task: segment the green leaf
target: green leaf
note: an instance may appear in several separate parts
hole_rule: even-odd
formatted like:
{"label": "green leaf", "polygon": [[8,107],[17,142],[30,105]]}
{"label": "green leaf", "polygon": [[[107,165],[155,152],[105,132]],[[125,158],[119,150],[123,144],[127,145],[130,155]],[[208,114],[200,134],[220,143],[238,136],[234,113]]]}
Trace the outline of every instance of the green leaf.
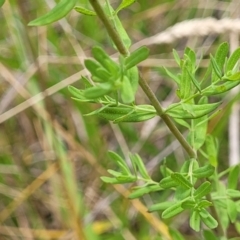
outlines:
{"label": "green leaf", "polygon": [[180,80],[178,76],[175,74],[171,72],[165,67],[161,67],[165,72],[167,75],[169,77],[173,80],[179,85],[180,84]]}
{"label": "green leaf", "polygon": [[133,111],[131,108],[119,107],[108,107],[104,109],[101,112],[97,113],[97,115],[106,119],[107,120],[114,121],[114,120],[127,115]]}
{"label": "green leaf", "polygon": [[232,198],[240,198],[240,191],[232,189],[227,189],[226,192],[227,195]]}
{"label": "green leaf", "polygon": [[85,8],[79,6],[75,6],[77,7],[74,7],[74,11],[75,10],[80,13],[85,15],[92,16],[96,16],[96,13],[95,12]]}
{"label": "green leaf", "polygon": [[236,166],[232,168],[229,174],[228,179],[228,189],[237,189],[238,182],[239,178],[240,170],[239,165],[236,165]]}
{"label": "green leaf", "polygon": [[[180,106],[177,102],[177,104],[171,104],[165,111],[165,113],[174,118],[187,119],[193,119],[202,117],[217,109],[218,107],[221,103],[203,104],[198,105],[186,104],[180,104]],[[191,109],[191,111],[192,112],[184,110],[187,108],[187,109]]]}
{"label": "green leaf", "polygon": [[[95,61],[88,59],[84,61],[85,66],[89,71],[93,77],[91,78],[96,82],[107,82],[111,76],[102,66]],[[94,77],[96,78],[93,78]]]}
{"label": "green leaf", "polygon": [[121,10],[125,8],[126,8],[131,5],[135,2],[137,1],[135,0],[122,0],[121,4],[117,7],[116,12],[116,14]]}
{"label": "green leaf", "polygon": [[181,206],[182,206],[183,209],[193,209],[194,208],[196,204],[194,200],[190,199],[187,199],[187,200],[183,202]]}
{"label": "green leaf", "polygon": [[135,162],[136,165],[139,172],[144,179],[151,179],[151,178],[148,173],[144,164],[143,161],[138,154],[130,154],[130,157],[133,162]]}
{"label": "green leaf", "polygon": [[125,60],[125,68],[128,69],[129,69],[135,66],[139,63],[146,59],[147,59],[147,58],[149,54],[149,49],[147,47],[143,46],[144,47],[141,47],[137,49],[130,54],[130,56],[126,57]]}
{"label": "green leaf", "polygon": [[189,75],[192,82],[196,88],[199,92],[200,94],[201,92],[201,88],[200,84],[193,74],[190,72],[189,72],[188,68],[187,70]]}
{"label": "green leaf", "polygon": [[0,7],[2,7],[5,2],[5,0],[0,0]]}
{"label": "green leaf", "polygon": [[146,121],[156,116],[158,114],[154,113],[146,113],[133,111],[131,114],[117,118],[113,120],[113,123],[126,122],[139,122]]}
{"label": "green leaf", "polygon": [[238,73],[234,73],[233,75],[222,76],[224,77],[221,79],[225,80],[234,81],[239,81],[240,79],[240,72],[236,72]]}
{"label": "green leaf", "polygon": [[180,67],[180,62],[181,60],[179,56],[179,55],[175,49],[173,49],[173,55],[176,62]]}
{"label": "green leaf", "polygon": [[188,69],[190,73],[194,73],[195,71],[196,60],[196,56],[195,52],[191,49],[192,48],[186,47],[184,53],[189,59],[190,60],[189,65],[191,65],[191,69]]}
{"label": "green leaf", "polygon": [[175,187],[178,185],[170,176],[168,177],[166,177],[161,180],[159,184],[160,184],[161,187],[165,189]]}
{"label": "green leaf", "polygon": [[[191,144],[194,149],[197,150],[204,144],[207,132],[208,123],[207,118],[208,120],[208,116],[207,115],[203,116],[203,117],[195,119],[192,120],[192,127],[190,132],[189,133],[188,139],[190,139]],[[207,97],[203,97],[199,100],[198,104],[207,104],[208,102],[208,101]]]}
{"label": "green leaf", "polygon": [[233,200],[229,199],[225,200],[227,201],[227,209],[228,215],[232,224],[233,223],[236,221],[237,216],[238,212],[237,214],[237,208],[236,204]]}
{"label": "green leaf", "polygon": [[187,198],[191,195],[191,188],[187,188],[182,186],[177,186],[175,191],[174,198],[176,201],[180,201]]}
{"label": "green leaf", "polygon": [[212,202],[206,200],[202,200],[198,203],[197,208],[199,209],[206,208],[213,205]]}
{"label": "green leaf", "polygon": [[77,1],[78,0],[61,0],[56,6],[47,13],[44,15],[32,21],[27,25],[30,26],[40,26],[49,24],[55,22],[64,17],[73,9]]}
{"label": "green leaf", "polygon": [[[210,56],[210,60],[212,65],[213,71],[214,69],[212,80],[212,82],[216,82],[215,81],[222,78],[222,72],[220,68],[217,63],[217,62],[213,56],[211,54]],[[213,80],[214,79],[216,80]]]}
{"label": "green leaf", "polygon": [[171,237],[172,237],[173,240],[185,240],[185,239],[182,235],[178,230],[169,228],[169,232]]}
{"label": "green leaf", "polygon": [[137,91],[138,87],[139,75],[138,69],[135,65],[135,67],[133,67],[128,70],[127,71],[127,75],[130,81],[131,86],[133,94],[135,95]]}
{"label": "green leaf", "polygon": [[211,165],[213,165],[215,168],[218,164],[217,158],[218,150],[218,144],[217,139],[210,135],[207,135],[205,143],[207,151],[208,157],[208,159]]}
{"label": "green leaf", "polygon": [[205,91],[202,91],[202,95],[209,96],[220,94],[228,91],[240,84],[240,81],[228,81],[223,84],[219,85],[213,85]]}
{"label": "green leaf", "polygon": [[181,206],[182,203],[180,202],[176,202],[178,203],[173,204],[165,210],[164,211],[162,214],[162,218],[165,219],[170,218],[180,213],[184,210]]}
{"label": "green leaf", "polygon": [[203,183],[196,189],[198,190],[195,190],[194,194],[194,198],[196,199],[200,199],[206,195],[211,191],[211,183],[207,181]]}
{"label": "green leaf", "polygon": [[188,180],[184,177],[183,177],[181,173],[173,173],[172,172],[171,177],[178,185],[183,187],[187,189],[191,188],[192,186],[192,184],[188,181],[190,180]]}
{"label": "green leaf", "polygon": [[120,69],[117,63],[113,60],[112,59],[101,47],[97,46],[96,46],[92,48],[92,54],[93,56],[105,69],[113,74],[116,73],[118,73],[119,69]]}
{"label": "green leaf", "polygon": [[226,67],[226,72],[232,71],[240,58],[240,47],[238,48],[232,53],[227,62]]}
{"label": "green leaf", "polygon": [[191,88],[192,84],[191,83],[192,81],[190,76],[189,73],[191,71],[191,67],[189,63],[191,61],[187,59],[184,60],[182,60],[183,62],[181,69],[182,67],[182,73],[180,82],[179,87],[180,91],[180,95],[181,99],[186,99],[190,97],[191,95]]}
{"label": "green leaf", "polygon": [[207,215],[207,217],[204,216],[203,218],[202,212],[203,214],[203,209],[201,212],[200,210],[201,219],[205,225],[211,229],[213,229],[217,227],[218,226],[218,222],[206,211]]}
{"label": "green leaf", "polygon": [[193,171],[193,176],[197,178],[205,178],[209,177],[214,174],[215,168],[210,164],[208,164],[204,166],[197,169]]}
{"label": "green leaf", "polygon": [[85,97],[91,99],[95,99],[103,96],[111,92],[112,90],[112,85],[109,83],[102,83],[98,85],[87,89],[83,91],[84,98]]}
{"label": "green leaf", "polygon": [[112,175],[115,177],[118,177],[122,175],[122,173],[109,169],[107,171]]}
{"label": "green leaf", "polygon": [[121,96],[122,99],[124,103],[130,103],[134,101],[135,99],[135,98],[132,88],[130,81],[127,76],[124,76],[122,81]]}
{"label": "green leaf", "polygon": [[158,185],[152,185],[150,186],[145,186],[134,191],[128,196],[129,199],[133,199],[138,198],[148,193],[162,190],[162,188]]}
{"label": "green leaf", "polygon": [[190,227],[197,232],[201,231],[200,230],[200,215],[198,211],[193,211],[190,218]]}
{"label": "green leaf", "polygon": [[173,204],[173,202],[167,201],[166,202],[162,202],[160,203],[154,204],[148,208],[148,212],[161,211],[166,209],[172,206]]}
{"label": "green leaf", "polygon": [[107,182],[105,183],[118,184],[127,183],[131,183],[136,181],[136,178],[133,176],[129,176],[121,175],[121,176],[114,178],[108,177],[102,176],[104,177],[100,177],[102,181]]}
{"label": "green leaf", "polygon": [[229,44],[227,42],[223,42],[225,43],[220,44],[218,48],[214,57],[216,63],[214,63],[212,62],[213,69],[215,73],[212,74],[212,82],[216,82],[214,81],[218,80],[218,77],[221,78],[223,68],[227,55],[229,51]]}
{"label": "green leaf", "polygon": [[204,240],[219,240],[219,238],[214,234],[216,233],[211,232],[213,231],[208,230],[204,230],[203,232],[204,238]]}

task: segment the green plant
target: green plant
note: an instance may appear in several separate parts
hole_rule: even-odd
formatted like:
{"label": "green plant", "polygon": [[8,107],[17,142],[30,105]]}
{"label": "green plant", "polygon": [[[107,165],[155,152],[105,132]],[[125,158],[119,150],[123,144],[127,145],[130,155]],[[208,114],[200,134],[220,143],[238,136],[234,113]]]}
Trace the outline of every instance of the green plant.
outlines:
{"label": "green plant", "polygon": [[[138,181],[144,182],[141,186],[133,187],[129,199],[137,198],[149,193],[169,190],[169,200],[149,206],[149,212],[162,211],[162,219],[171,218],[184,211],[189,211],[189,226],[198,233],[202,228],[202,223],[210,229],[216,229],[218,238],[227,239],[227,229],[231,223],[235,223],[237,215],[240,211],[240,202],[235,199],[240,198],[240,192],[237,188],[239,170],[239,166],[232,167],[223,172],[217,172],[218,163],[217,159],[218,149],[218,141],[212,136],[207,134],[207,127],[209,119],[216,115],[221,102],[209,103],[209,97],[226,92],[240,84],[240,73],[238,69],[238,61],[240,57],[240,47],[228,57],[229,45],[225,42],[219,46],[214,56],[210,55],[210,64],[203,79],[198,79],[197,73],[198,65],[196,54],[192,49],[186,48],[182,58],[174,49],[173,54],[180,72],[176,74],[165,68],[163,70],[178,86],[177,95],[180,101],[163,108],[149,87],[146,81],[139,74],[137,64],[144,60],[148,57],[149,51],[145,46],[130,52],[131,41],[123,27],[117,15],[119,11],[132,4],[133,0],[123,0],[116,10],[112,8],[108,0],[101,6],[97,0],[88,0],[95,11],[76,6],[75,11],[92,16],[98,16],[103,23],[115,47],[119,53],[119,58],[117,63],[100,47],[94,47],[92,51],[93,59],[85,60],[85,66],[91,74],[91,79],[81,77],[85,85],[85,90],[80,90],[72,86],[68,87],[74,99],[81,102],[88,102],[101,104],[100,108],[85,116],[97,115],[114,123],[127,122],[136,122],[145,121],[157,116],[161,117],[169,129],[186,151],[188,155],[178,172],[174,172],[163,163],[159,169],[163,177],[160,182],[154,181],[149,175],[141,158],[138,154],[129,154],[132,166],[127,165],[125,160],[115,152],[109,152],[109,157],[118,165],[118,170],[107,170],[113,177],[102,177],[102,181],[113,184],[134,183]],[[30,22],[29,26],[37,26],[51,23],[65,16],[76,4],[75,0],[68,1],[62,0],[55,8],[44,16]],[[135,100],[135,94],[138,88],[138,83],[148,97],[152,105],[136,105]],[[186,139],[178,129],[177,123],[188,129],[188,135]],[[206,230],[203,235],[207,240],[213,232]],[[222,177],[228,175],[228,183],[224,184],[220,181]]]}

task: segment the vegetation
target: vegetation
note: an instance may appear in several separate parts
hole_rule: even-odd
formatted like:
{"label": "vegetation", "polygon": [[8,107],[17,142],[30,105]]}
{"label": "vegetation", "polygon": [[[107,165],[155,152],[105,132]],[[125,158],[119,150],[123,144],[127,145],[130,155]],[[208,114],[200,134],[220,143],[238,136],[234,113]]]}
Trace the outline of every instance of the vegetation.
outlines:
{"label": "vegetation", "polygon": [[[240,211],[239,166],[231,164],[234,140],[226,138],[228,122],[232,109],[239,97],[236,91],[240,82],[239,62],[240,50],[237,46],[238,22],[233,20],[236,2],[219,2],[215,11],[208,4],[188,2],[176,1],[135,1],[59,0],[55,5],[54,1],[38,2],[18,1],[0,1],[2,12],[3,39],[0,43],[1,55],[2,94],[0,106],[2,129],[0,184],[1,203],[0,214],[0,236],[4,239],[169,239],[177,240],[188,239],[239,239],[240,231],[239,215]],[[209,16],[226,16],[231,17],[217,21]]]}

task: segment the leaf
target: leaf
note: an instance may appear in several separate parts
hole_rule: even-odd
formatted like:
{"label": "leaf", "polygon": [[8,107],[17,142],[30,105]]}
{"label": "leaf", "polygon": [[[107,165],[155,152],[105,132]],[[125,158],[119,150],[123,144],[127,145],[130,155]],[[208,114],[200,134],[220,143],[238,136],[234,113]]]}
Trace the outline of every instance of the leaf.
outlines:
{"label": "leaf", "polygon": [[185,239],[180,232],[175,229],[173,229],[169,228],[169,232],[171,237],[172,237],[173,240],[185,240]]}
{"label": "leaf", "polygon": [[[207,115],[203,116],[203,117],[195,119],[192,120],[192,129],[189,134],[189,139],[193,140],[193,142],[191,142],[192,146],[195,150],[198,150],[204,143],[206,138],[208,123],[208,117]],[[208,101],[207,97],[203,96],[199,101],[198,104],[207,104],[208,102]]]}
{"label": "leaf", "polygon": [[190,72],[188,71],[190,70],[187,70],[191,80],[194,85],[199,92],[200,94],[201,92],[201,88],[200,84],[193,74]]}
{"label": "leaf", "polygon": [[190,227],[197,232],[201,231],[200,230],[200,215],[198,211],[193,211],[190,218]]}
{"label": "leaf", "polygon": [[121,10],[125,8],[126,8],[131,5],[135,2],[137,1],[135,0],[122,0],[121,4],[117,7],[116,12],[116,14]]}
{"label": "leaf", "polygon": [[112,90],[112,85],[109,83],[102,83],[98,85],[87,89],[83,91],[84,98],[85,97],[91,99],[95,99],[103,96],[111,92]]}
{"label": "leaf", "polygon": [[236,204],[233,200],[229,199],[227,199],[227,209],[228,215],[232,224],[233,223],[236,221],[237,216],[238,212],[237,214],[237,208]]}
{"label": "leaf", "polygon": [[[215,75],[213,72],[212,77],[212,82],[214,82],[219,79],[217,78],[219,77],[221,78],[223,68],[229,49],[229,44],[226,42],[222,42],[224,43],[220,44],[218,48],[214,57],[213,59],[211,56],[211,60],[214,59],[215,59],[216,63],[214,63],[211,61]],[[217,67],[218,69],[215,68]]]}
{"label": "leaf", "polygon": [[234,81],[239,81],[240,79],[240,72],[236,72],[238,73],[234,73],[233,75],[222,76],[224,77],[221,79],[225,80]]}
{"label": "leaf", "polygon": [[166,177],[161,180],[160,183],[159,183],[161,187],[165,189],[173,187],[176,187],[178,184],[169,176],[170,177]]}
{"label": "leaf", "polygon": [[204,238],[204,240],[219,240],[219,238],[214,234],[216,233],[211,232],[213,231],[208,230],[204,230],[203,232]]}
{"label": "leaf", "polygon": [[180,67],[180,62],[181,60],[179,56],[179,55],[175,49],[173,49],[173,55],[176,62]]}
{"label": "leaf", "polygon": [[113,123],[126,122],[140,122],[148,120],[156,116],[158,114],[154,113],[146,113],[133,111],[132,113],[131,111],[131,114],[117,118],[113,120]]}
{"label": "leaf", "polygon": [[196,204],[194,200],[190,199],[187,199],[187,200],[183,202],[181,206],[183,207],[181,208],[188,209],[193,209],[194,208]]}
{"label": "leaf", "polygon": [[125,60],[125,68],[128,69],[129,69],[135,66],[139,63],[146,59],[148,57],[149,53],[149,49],[147,47],[143,46],[144,47],[141,47],[137,49],[130,54],[130,56],[126,57]]}
{"label": "leaf", "polygon": [[240,198],[240,191],[232,189],[227,189],[226,192],[227,195],[232,198]]}
{"label": "leaf", "polygon": [[167,75],[169,77],[173,80],[179,85],[180,84],[180,80],[178,76],[175,74],[171,72],[165,67],[161,67],[165,72]]}
{"label": "leaf", "polygon": [[88,59],[84,61],[85,66],[91,74],[93,76],[97,78],[91,78],[96,82],[107,82],[109,80],[110,76],[110,74],[99,64],[95,61]]}
{"label": "leaf", "polygon": [[180,213],[184,210],[181,206],[182,203],[180,202],[178,202],[169,207],[165,210],[164,211],[162,214],[162,218],[165,219],[170,218]]}
{"label": "leaf", "polygon": [[120,176],[116,178],[107,177],[103,176],[104,177],[100,177],[102,181],[106,183],[116,184],[129,183],[137,181],[135,180],[137,179],[133,176]]}
{"label": "leaf", "polygon": [[40,26],[49,24],[55,22],[64,17],[73,9],[77,1],[78,0],[61,0],[56,6],[47,13],[44,15],[28,23],[28,26]]}
{"label": "leaf", "polygon": [[215,168],[210,164],[208,164],[204,166],[197,169],[193,171],[193,176],[197,178],[205,178],[209,177],[214,174]]}
{"label": "leaf", "polygon": [[198,203],[197,208],[199,209],[206,208],[213,205],[212,202],[206,200],[202,200]]}
{"label": "leaf", "polygon": [[187,47],[186,46],[184,53],[189,59],[190,60],[189,65],[191,65],[191,69],[188,69],[190,73],[194,73],[195,72],[196,58],[196,54],[191,48]]}
{"label": "leaf", "polygon": [[[202,117],[217,109],[217,108],[221,103],[204,104],[196,105],[189,104],[179,105],[178,103],[176,104],[171,104],[165,111],[165,113],[174,118],[187,119],[193,119]],[[191,112],[185,110],[187,106],[188,109],[191,109]]]}
{"label": "leaf", "polygon": [[191,188],[187,188],[182,186],[177,186],[175,192],[174,197],[176,201],[180,201],[187,198],[191,195]]}
{"label": "leaf", "polygon": [[[211,55],[210,54],[210,59],[212,66],[213,70],[214,70],[212,79],[212,82],[216,82],[215,81],[222,78],[222,72],[220,68],[217,63],[217,62],[213,56]],[[215,77],[215,80],[213,80],[214,79]]]}
{"label": "leaf", "polygon": [[172,172],[171,177],[178,185],[183,187],[187,189],[191,188],[192,186],[192,184],[188,181],[190,180],[188,180],[184,177],[183,177],[181,173],[173,173]]}
{"label": "leaf", "polygon": [[209,96],[220,94],[228,91],[240,84],[240,81],[228,81],[223,84],[219,85],[212,85],[210,89],[209,87],[206,91],[202,91],[202,95]]}
{"label": "leaf", "polygon": [[139,172],[144,179],[151,179],[151,178],[148,173],[144,164],[143,161],[138,154],[130,154],[130,157],[133,162],[135,162],[136,165]]}
{"label": "leaf", "polygon": [[194,198],[196,199],[200,199],[206,195],[211,191],[211,183],[207,181],[203,183],[196,189],[198,190],[195,190],[194,194]]}
{"label": "leaf", "polygon": [[217,139],[210,135],[207,135],[205,143],[207,151],[208,157],[208,159],[211,165],[213,165],[215,168],[218,164],[217,158],[218,150],[218,144]]}
{"label": "leaf", "polygon": [[122,175],[122,173],[109,169],[107,171],[112,175],[115,177],[118,177]]}
{"label": "leaf", "polygon": [[232,71],[240,58],[240,47],[238,48],[232,53],[227,62],[226,67],[226,72]]}
{"label": "leaf", "polygon": [[240,170],[239,165],[236,165],[236,166],[232,168],[229,174],[228,179],[228,189],[237,189],[238,182],[239,178]]}
{"label": "leaf", "polygon": [[152,185],[150,186],[145,186],[134,191],[128,196],[129,199],[133,199],[138,198],[144,195],[145,194],[152,192],[159,191],[163,189],[158,185]]}
{"label": "leaf", "polygon": [[119,69],[120,69],[117,63],[113,60],[112,59],[101,47],[97,46],[96,46],[92,48],[92,54],[93,56],[105,69],[113,74],[116,73],[118,73]]}
{"label": "leaf", "polygon": [[162,202],[160,203],[154,204],[148,208],[148,212],[161,211],[166,209],[173,205],[173,202],[167,201],[166,202]]}
{"label": "leaf", "polygon": [[76,11],[85,15],[92,16],[96,16],[96,13],[95,12],[85,8],[78,6],[74,7],[74,11],[75,9]]}
{"label": "leaf", "polygon": [[131,86],[133,94],[135,95],[137,91],[138,87],[139,75],[138,68],[135,66],[133,67],[128,70],[127,71],[127,75],[130,81]]}
{"label": "leaf", "polygon": [[119,107],[108,107],[101,111],[102,112],[97,113],[97,115],[106,119],[107,120],[114,121],[114,120],[119,118],[125,116],[133,111],[131,108]]}
{"label": "leaf", "polygon": [[5,0],[0,0],[0,7],[2,7],[5,2]]}
{"label": "leaf", "polygon": [[108,154],[111,159],[116,162],[124,174],[128,175],[132,173],[130,171],[128,167],[128,166],[124,160],[116,153],[112,151],[108,151]]}
{"label": "leaf", "polygon": [[184,60],[181,68],[182,68],[182,72],[181,79],[179,84],[180,94],[181,99],[186,99],[190,97],[191,95],[191,78],[189,74],[189,71],[191,71],[191,67],[188,59]]}
{"label": "leaf", "polygon": [[124,76],[122,82],[121,93],[121,97],[124,103],[130,103],[134,101],[135,99],[135,98],[132,88],[130,81],[127,76]]}
{"label": "leaf", "polygon": [[202,217],[202,211],[200,212],[201,218],[201,219],[205,225],[211,229],[213,229],[217,227],[218,226],[218,222],[206,211],[208,215],[207,215],[206,219],[205,217]]}

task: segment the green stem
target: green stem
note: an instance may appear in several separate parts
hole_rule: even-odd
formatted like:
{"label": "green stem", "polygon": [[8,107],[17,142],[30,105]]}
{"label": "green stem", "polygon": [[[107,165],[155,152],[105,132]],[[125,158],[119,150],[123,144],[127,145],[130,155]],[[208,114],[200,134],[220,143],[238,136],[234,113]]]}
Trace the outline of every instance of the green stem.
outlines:
{"label": "green stem", "polygon": [[108,17],[104,12],[101,6],[98,1],[99,0],[89,0],[90,3],[95,11],[97,15],[100,19],[104,25],[110,37],[114,43],[118,50],[123,56],[127,56],[129,55],[129,51],[127,49],[124,45],[121,38],[116,30],[112,25]]}
{"label": "green stem", "polygon": [[[141,87],[145,93],[146,94],[159,115],[168,127],[173,134],[178,140],[182,146],[186,151],[191,158],[196,158],[196,154],[195,152],[175,125],[168,115],[164,114],[164,111],[161,105],[147,83],[144,79],[140,77],[139,83]],[[98,0],[89,0],[90,3],[98,16],[104,25],[110,37],[114,43],[118,50],[120,54],[124,56],[128,56],[129,55],[129,51],[128,50],[123,43],[121,37],[111,23],[108,17],[104,12],[100,4],[99,4]]]}
{"label": "green stem", "polygon": [[156,110],[158,114],[162,119],[168,127],[169,129],[172,133],[178,140],[182,146],[186,151],[191,158],[195,158],[196,160],[196,154],[195,152],[178,129],[171,119],[168,115],[164,114],[164,111],[161,105],[149,86],[144,79],[140,77],[139,83],[141,87],[145,93],[148,97],[150,101]]}

